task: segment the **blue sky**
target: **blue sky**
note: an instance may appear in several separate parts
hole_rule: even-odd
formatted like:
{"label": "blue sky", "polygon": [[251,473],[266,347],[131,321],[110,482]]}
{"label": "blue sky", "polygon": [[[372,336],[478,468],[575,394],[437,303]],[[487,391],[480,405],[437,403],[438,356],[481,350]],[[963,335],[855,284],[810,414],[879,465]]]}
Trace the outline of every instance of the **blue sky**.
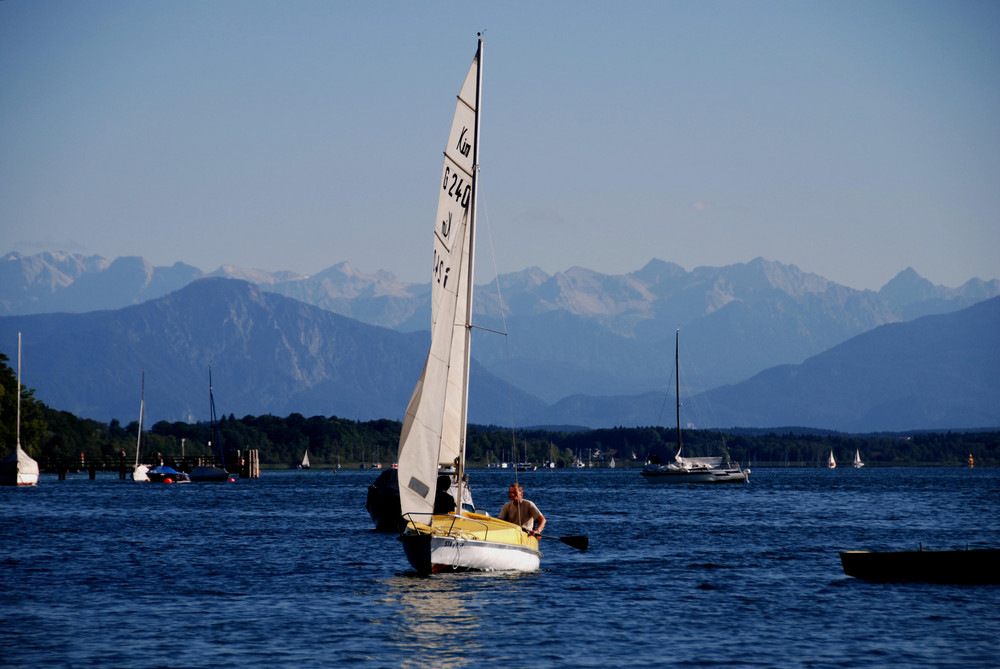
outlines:
{"label": "blue sky", "polygon": [[877,289],[908,265],[937,284],[957,286],[974,277],[1000,279],[1000,3],[954,1],[734,2],[454,2],[52,1],[0,1],[0,251],[62,250],[103,256],[142,255],[157,266],[182,261],[210,272],[222,264],[313,274],[344,260],[364,271],[388,270],[406,281],[428,282],[437,184],[455,96],[475,50],[477,31],[486,30],[480,221],[480,277],[537,266],[552,274],[578,265],[609,274],[633,272],[655,257],[693,269],[765,258],[791,264],[852,287]]}

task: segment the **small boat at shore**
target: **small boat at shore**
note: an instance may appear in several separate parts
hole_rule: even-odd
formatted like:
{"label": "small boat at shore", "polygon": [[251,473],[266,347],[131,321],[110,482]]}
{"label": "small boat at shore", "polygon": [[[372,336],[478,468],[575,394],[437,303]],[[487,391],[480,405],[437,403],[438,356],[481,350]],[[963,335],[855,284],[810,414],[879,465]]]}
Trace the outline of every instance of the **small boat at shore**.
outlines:
{"label": "small boat at shore", "polygon": [[922,545],[920,550],[898,551],[849,551],[839,552],[844,574],[863,580],[882,582],[920,582],[944,584],[1000,584],[1000,549],[930,550],[923,550]]}
{"label": "small boat at shore", "polygon": [[141,463],[141,440],[143,431],[144,419],[144,369],[142,373],[141,390],[141,398],[139,420],[137,434],[136,452],[134,468],[132,475],[132,480],[138,482],[149,482],[148,476],[149,466],[145,464]]}
{"label": "small boat at shore", "polygon": [[151,468],[147,472],[148,481],[156,483],[190,483],[191,481],[187,473],[181,472],[167,465],[161,465]]}
{"label": "small boat at shore", "polygon": [[20,407],[22,390],[21,381],[21,335],[19,331],[18,340],[16,432],[15,449],[0,461],[0,485],[9,486],[33,486],[37,484],[39,477],[39,464],[23,450],[20,441]]}

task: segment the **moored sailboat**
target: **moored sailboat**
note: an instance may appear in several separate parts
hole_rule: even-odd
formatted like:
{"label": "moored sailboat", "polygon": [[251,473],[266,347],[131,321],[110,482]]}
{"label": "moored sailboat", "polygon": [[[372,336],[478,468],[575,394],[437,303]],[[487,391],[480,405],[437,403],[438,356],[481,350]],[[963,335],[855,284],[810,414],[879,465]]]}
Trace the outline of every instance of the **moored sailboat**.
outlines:
{"label": "moored sailboat", "polygon": [[141,392],[140,413],[137,434],[137,439],[135,461],[134,467],[132,475],[133,481],[142,482],[149,482],[148,472],[150,467],[140,462],[141,456],[141,445],[143,429],[144,413],[144,369],[142,375]]}
{"label": "moored sailboat", "polygon": [[407,559],[417,572],[500,570],[533,571],[539,568],[541,555],[537,539],[511,523],[463,510],[459,504],[451,514],[435,509],[439,468],[454,465],[458,489],[454,500],[463,499],[473,285],[483,43],[480,38],[476,55],[460,90],[445,154],[434,237],[431,345],[423,369],[407,407],[398,449],[398,473],[401,514],[407,525],[400,536]]}
{"label": "moored sailboat", "polygon": [[20,405],[22,388],[21,383],[21,333],[18,332],[18,356],[17,367],[16,434],[15,449],[0,461],[0,485],[11,486],[32,486],[37,484],[39,476],[39,464],[23,450],[20,441]]}
{"label": "moored sailboat", "polygon": [[747,482],[750,470],[740,468],[729,461],[728,457],[682,457],[682,448],[680,412],[679,359],[679,329],[675,336],[675,369],[677,420],[677,450],[673,462],[663,465],[656,459],[652,459],[644,465],[641,475],[650,483],[722,483]]}
{"label": "moored sailboat", "polygon": [[226,468],[225,454],[221,436],[217,421],[212,381],[211,367],[209,367],[210,411],[210,435],[208,445],[213,457],[220,463],[221,467],[214,465],[201,465],[192,469],[188,476],[192,482],[225,482],[236,476],[230,474]]}

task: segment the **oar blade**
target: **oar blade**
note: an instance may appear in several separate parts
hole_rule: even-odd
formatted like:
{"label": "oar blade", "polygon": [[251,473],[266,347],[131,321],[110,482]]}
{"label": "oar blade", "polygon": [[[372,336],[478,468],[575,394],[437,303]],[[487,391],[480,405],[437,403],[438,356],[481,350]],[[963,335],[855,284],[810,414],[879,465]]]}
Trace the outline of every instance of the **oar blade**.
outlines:
{"label": "oar blade", "polygon": [[559,537],[559,541],[576,549],[581,550],[586,550],[589,546],[589,538],[586,536],[567,536],[565,537]]}

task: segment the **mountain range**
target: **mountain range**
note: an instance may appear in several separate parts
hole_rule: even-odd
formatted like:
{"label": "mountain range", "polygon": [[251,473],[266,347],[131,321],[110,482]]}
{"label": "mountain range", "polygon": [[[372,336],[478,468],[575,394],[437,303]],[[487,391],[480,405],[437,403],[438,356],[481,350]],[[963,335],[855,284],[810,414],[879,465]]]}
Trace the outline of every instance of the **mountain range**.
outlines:
{"label": "mountain range", "polygon": [[[271,293],[240,280],[207,277],[168,295],[123,309],[72,314],[60,313],[0,318],[0,342],[23,332],[23,384],[37,389],[36,398],[54,408],[105,421],[115,418],[128,422],[138,417],[141,375],[145,374],[145,410],[149,421],[206,421],[209,414],[209,370],[211,366],[216,407],[219,414],[330,415],[361,420],[401,419],[429,346],[429,332],[401,333],[371,325]],[[509,424],[510,407],[526,401],[522,392],[513,396],[479,367],[474,365],[477,406],[503,407],[503,411],[482,411],[483,421]],[[529,399],[528,409],[535,410],[539,402]]]}
{"label": "mountain range", "polygon": [[[977,396],[998,406],[996,391],[977,386],[959,417],[959,406],[968,393],[958,389],[953,406],[913,416],[906,413],[907,397],[883,396],[879,410],[867,393],[830,405],[828,396],[815,402],[843,410],[816,410],[807,389],[823,387],[852,394],[823,376],[865,371],[849,359],[883,362],[881,377],[913,377],[915,368],[935,370],[934,355],[914,341],[898,345],[918,352],[908,359],[882,356],[873,361],[862,350],[842,359],[837,351],[852,342],[877,345],[859,335],[888,331],[903,341],[918,327],[948,328],[914,317],[949,314],[967,331],[983,324],[955,313],[1000,294],[1000,282],[974,279],[959,288],[938,287],[907,268],[879,291],[855,291],[789,265],[758,259],[745,264],[688,270],[656,259],[637,272],[612,277],[578,267],[552,276],[536,269],[505,275],[477,289],[477,325],[510,333],[505,337],[480,329],[475,336],[470,418],[478,423],[515,424],[643,425],[657,422],[672,373],[674,331],[681,328],[683,396],[700,394],[714,406],[717,418],[698,419],[699,426],[803,425],[847,430],[934,427],[979,427],[996,424],[996,415],[975,408]],[[183,263],[159,269],[140,258],[107,259],[69,254],[11,255],[0,264],[0,341],[9,342],[13,328],[25,331],[25,351],[40,376],[29,383],[48,404],[90,417],[127,419],[136,412],[137,369],[148,369],[147,405],[154,414],[173,420],[199,419],[207,415],[207,366],[213,365],[218,408],[227,414],[225,384],[235,413],[315,413],[360,418],[400,418],[426,352],[429,284],[405,284],[386,271],[365,275],[344,262],[314,276],[222,267],[211,276]],[[997,363],[981,350],[951,351],[955,377],[970,359],[985,370]],[[811,383],[786,397],[778,386],[806,373]],[[989,330],[951,341],[994,340]],[[877,384],[871,378],[865,385],[892,395],[891,383]],[[163,392],[160,413],[153,409],[155,392]],[[739,400],[744,389],[760,403]]]}

